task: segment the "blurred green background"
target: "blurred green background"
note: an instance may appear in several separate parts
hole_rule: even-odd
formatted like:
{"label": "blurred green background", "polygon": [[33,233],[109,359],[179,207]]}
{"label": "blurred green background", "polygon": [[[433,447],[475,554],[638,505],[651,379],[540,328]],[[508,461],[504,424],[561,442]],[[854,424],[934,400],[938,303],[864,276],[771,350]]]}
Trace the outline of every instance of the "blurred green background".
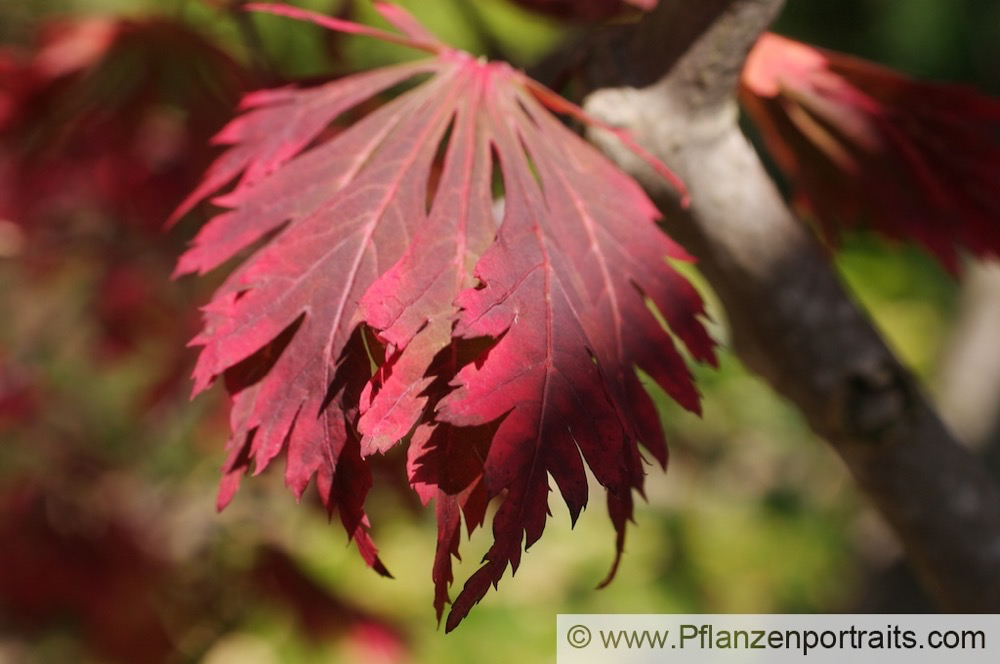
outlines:
{"label": "blurred green background", "polygon": [[[405,491],[379,490],[378,483],[401,471],[390,458],[378,471],[369,509],[383,559],[397,578],[385,580],[367,569],[338,526],[312,504],[296,505],[275,471],[247,481],[228,510],[217,516],[213,500],[227,432],[225,397],[219,387],[189,403],[186,379],[196,352],[182,347],[197,326],[196,311],[218,279],[168,281],[173,262],[200,219],[164,234],[150,221],[130,222],[124,212],[91,201],[40,212],[27,227],[0,220],[0,647],[0,662],[199,661],[222,664],[317,662],[553,662],[556,613],[840,612],[869,607],[870,590],[898,554],[894,539],[861,498],[834,452],[810,433],[799,415],[723,350],[720,371],[698,371],[705,413],[699,420],[655,394],[672,449],[668,473],[650,466],[646,502],[640,502],[617,578],[607,589],[594,590],[612,561],[614,536],[599,499],[572,530],[562,501],[553,493],[546,536],[528,552],[517,575],[502,582],[452,635],[435,628],[430,573],[435,540],[432,511],[419,511]],[[1000,4],[994,0],[791,0],[776,29],[786,34],[877,60],[919,76],[970,83],[996,95],[1000,90]],[[274,17],[239,19],[224,0],[7,0],[0,5],[0,45],[9,53],[30,51],[39,27],[66,15],[163,16],[190,26],[247,67],[256,82],[336,74],[410,56],[406,51],[351,37],[334,43],[320,29]],[[906,363],[932,386],[958,305],[959,286],[923,253],[856,234],[834,260],[850,287]],[[524,67],[578,30],[496,0],[410,0],[402,3],[445,40],[470,51],[502,53]],[[482,529],[464,547],[456,584],[470,575],[489,542]],[[341,2],[303,0],[294,4],[324,11],[340,10]],[[726,343],[725,315],[713,305],[714,335]],[[370,4],[358,1],[355,17],[372,21]],[[709,289],[692,273],[709,301]]]}

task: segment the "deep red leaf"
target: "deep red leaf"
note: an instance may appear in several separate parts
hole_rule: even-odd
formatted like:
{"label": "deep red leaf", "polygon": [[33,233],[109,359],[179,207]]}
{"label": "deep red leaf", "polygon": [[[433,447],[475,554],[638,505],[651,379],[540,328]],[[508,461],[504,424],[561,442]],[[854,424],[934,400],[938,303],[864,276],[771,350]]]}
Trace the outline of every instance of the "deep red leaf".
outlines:
{"label": "deep red leaf", "polygon": [[828,240],[835,241],[839,231],[865,222],[892,239],[917,241],[954,272],[958,267],[958,249],[995,257],[1000,251],[1000,205],[994,192],[1000,191],[1000,101],[987,98],[966,87],[916,81],[873,63],[769,34],[760,39],[751,53],[742,77],[741,101],[760,130],[768,148],[795,185],[802,208],[819,219]]}
{"label": "deep red leaf", "polygon": [[494,425],[480,427],[458,428],[448,424],[435,423],[422,425],[414,432],[408,451],[408,470],[412,484],[425,505],[434,498],[438,530],[438,541],[432,575],[435,586],[435,608],[439,622],[446,604],[450,599],[448,589],[453,580],[451,557],[459,558],[461,522],[463,515],[470,534],[483,523],[490,498],[483,482],[484,461],[496,429]]}
{"label": "deep red leaf", "polygon": [[[544,529],[550,473],[576,519],[588,500],[585,463],[607,489],[620,552],[634,490],[642,490],[643,470],[639,441],[664,465],[667,449],[656,410],[635,373],[640,368],[684,406],[697,412],[700,403],[687,366],[653,311],[658,310],[695,360],[714,363],[713,343],[701,325],[702,305],[697,293],[666,261],[689,258],[656,227],[657,211],[636,184],[552,116],[545,106],[582,116],[583,112],[503,64],[487,63],[439,45],[401,9],[381,5],[381,12],[407,36],[396,39],[437,54],[432,60],[363,74],[308,90],[288,89],[254,94],[218,139],[229,146],[181,211],[234,179],[236,188],[215,200],[228,209],[208,223],[178,266],[179,273],[210,270],[256,243],[264,244],[231,275],[206,310],[206,329],[192,343],[203,347],[195,373],[197,392],[223,374],[234,399],[231,439],[219,506],[231,499],[242,473],[265,468],[283,449],[287,451],[286,482],[300,496],[313,475],[327,508],[337,511],[368,563],[381,569],[362,504],[372,481],[365,457],[409,439],[409,479],[424,503],[435,500],[439,525],[435,603],[439,617],[447,601],[463,514],[470,531],[483,522],[489,501],[502,496],[487,562],[466,584],[447,621],[451,630],[483,595]],[[390,87],[428,74],[428,79],[336,134],[323,133],[329,123]],[[271,9],[341,29],[342,24],[294,10]]]}
{"label": "deep red leaf", "polygon": [[384,377],[377,393],[362,409],[363,415],[358,425],[364,436],[363,452],[384,451],[401,439],[414,427],[422,415],[428,398],[422,393],[432,380],[427,374],[432,360],[450,344],[453,319],[457,311],[454,302],[461,291],[472,286],[472,266],[493,239],[495,231],[491,185],[491,163],[488,136],[481,128],[484,93],[480,90],[467,95],[457,103],[449,148],[431,212],[403,257],[367,291],[361,303],[364,320],[378,332],[381,340],[394,352],[382,369]]}
{"label": "deep red leaf", "polygon": [[477,264],[476,275],[486,287],[465,291],[458,300],[463,309],[455,334],[464,337],[502,337],[482,362],[467,366],[458,374],[459,389],[442,399],[438,418],[464,427],[503,418],[485,463],[485,484],[490,497],[507,493],[494,521],[495,544],[486,556],[488,563],[471,578],[448,618],[452,629],[510,564],[516,571],[523,541],[526,548],[541,536],[547,513],[548,474],[554,478],[575,521],[588,499],[584,461],[600,482],[630,510],[632,488],[641,489],[643,473],[636,443],[640,438],[662,464],[667,460],[660,422],[634,371],[637,366],[651,374],[681,405],[698,411],[698,397],[684,362],[646,304],[644,291],[657,300],[698,359],[713,361],[712,344],[693,315],[702,307],[696,294],[667,265],[664,257],[687,258],[653,223],[658,214],[638,186],[548,114],[535,99],[517,86],[494,86],[487,115],[492,141],[499,155],[505,188],[505,212],[498,238]]}

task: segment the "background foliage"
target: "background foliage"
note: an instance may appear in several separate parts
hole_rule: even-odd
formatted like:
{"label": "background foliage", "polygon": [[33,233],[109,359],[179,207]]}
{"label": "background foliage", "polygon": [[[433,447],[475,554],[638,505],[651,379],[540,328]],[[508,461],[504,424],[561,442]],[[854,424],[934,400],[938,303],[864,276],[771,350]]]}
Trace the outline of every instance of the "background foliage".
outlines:
{"label": "background foliage", "polygon": [[[0,7],[0,379],[0,660],[19,662],[106,661],[212,662],[551,661],[556,612],[760,612],[851,611],[873,607],[873,580],[894,560],[896,544],[863,502],[833,453],[814,439],[798,416],[724,351],[721,370],[698,375],[706,413],[698,420],[655,393],[672,446],[668,475],[652,470],[618,577],[610,587],[595,592],[613,556],[611,525],[586,513],[572,532],[560,500],[551,501],[556,516],[517,572],[448,638],[434,628],[430,578],[435,526],[404,490],[375,492],[370,501],[383,558],[398,578],[383,580],[368,569],[321,510],[295,506],[276,471],[247,484],[223,515],[212,511],[227,426],[221,391],[187,402],[194,351],[182,349],[197,327],[196,307],[206,301],[211,284],[168,280],[175,260],[197,220],[165,234],[158,228],[173,202],[149,199],[148,183],[182,197],[208,155],[198,150],[235,98],[234,88],[371,67],[408,57],[407,52],[367,40],[340,38],[272,17],[243,19],[223,0],[9,0]],[[126,98],[132,109],[167,108],[167,121],[140,133],[110,124],[96,145],[75,120],[101,110],[71,86],[34,98],[30,122],[4,126],[4,102],[15,90],[6,63],[30,56],[40,30],[51,30],[53,19],[96,15],[179,21],[242,64],[209,82],[217,114],[199,124],[207,109],[183,82],[179,94]],[[993,0],[791,0],[777,30],[815,43],[869,57],[920,76],[971,83],[993,94],[1000,92],[1000,4]],[[928,257],[907,246],[892,247],[856,234],[836,260],[845,279],[905,361],[932,384],[957,305],[957,286]],[[402,2],[443,39],[471,51],[502,55],[525,67],[579,28],[541,19],[500,0]],[[110,144],[156,165],[144,181],[129,181],[106,163]],[[130,54],[108,84],[120,94],[129,75],[154,76],[142,60]],[[41,189],[11,190],[27,164],[39,167]],[[102,174],[119,187],[104,199],[79,182]],[[489,539],[480,532],[466,549],[466,561],[477,562]],[[342,2],[311,0],[295,4],[323,11],[344,9]],[[716,336],[725,343],[724,314],[715,308]],[[353,7],[361,21],[375,16],[365,1]],[[10,201],[26,191],[33,194],[30,207]],[[475,567],[468,563],[456,569],[460,583]],[[385,461],[387,476],[400,461],[398,453]],[[116,94],[99,96],[110,109]]]}

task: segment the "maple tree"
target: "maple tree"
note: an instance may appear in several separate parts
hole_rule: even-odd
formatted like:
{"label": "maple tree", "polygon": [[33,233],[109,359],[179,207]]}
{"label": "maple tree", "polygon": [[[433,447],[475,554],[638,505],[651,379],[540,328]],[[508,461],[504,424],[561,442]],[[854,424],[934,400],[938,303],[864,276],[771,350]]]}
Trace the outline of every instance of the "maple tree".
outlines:
{"label": "maple tree", "polygon": [[[243,1],[216,0],[207,37],[203,15],[45,21],[38,40],[0,49],[0,308],[11,312],[0,334],[0,530],[9,543],[0,556],[0,658],[39,651],[42,658],[164,661],[220,654],[279,615],[280,631],[325,649],[348,643],[361,662],[441,648],[478,652],[506,606],[505,624],[527,633],[556,600],[563,611],[663,606],[662,584],[649,584],[649,570],[662,570],[672,601],[702,612],[734,609],[752,588],[755,610],[843,609],[842,556],[853,556],[848,576],[866,573],[837,506],[779,518],[800,528],[791,539],[774,530],[774,493],[785,491],[804,504],[836,485],[841,504],[857,502],[821,449],[770,450],[771,441],[807,439],[803,426],[776,432],[759,385],[723,406],[733,364],[701,383],[708,408],[745,411],[764,423],[665,418],[674,453],[673,492],[698,457],[699,488],[713,491],[696,509],[671,510],[631,538],[622,578],[603,595],[534,585],[588,566],[581,584],[596,582],[611,556],[586,532],[564,533],[546,511],[564,501],[574,522],[588,499],[604,499],[620,540],[643,475],[666,461],[666,441],[645,387],[697,409],[688,367],[714,358],[697,297],[673,269],[691,255],[720,300],[732,352],[763,376],[828,440],[900,538],[912,565],[940,607],[975,611],[996,606],[997,492],[974,458],[955,444],[911,379],[831,275],[831,254],[847,236],[846,261],[857,258],[858,226],[925,247],[953,273],[996,250],[997,103],[960,86],[923,83],[869,63],[763,32],[782,3],[771,0],[517,2],[524,7],[577,23],[614,17],[613,26],[581,28],[536,71],[587,110],[566,103],[519,71],[453,51],[402,15],[392,15],[402,31],[372,34],[407,43],[432,59],[317,85],[316,81],[248,95],[242,115],[221,136],[223,157],[198,188],[199,177],[219,150],[207,145],[241,93],[261,85],[239,62],[233,18]],[[289,454],[299,491],[316,478],[330,483],[323,497],[380,570],[365,513],[379,517],[372,532],[393,572],[432,555],[433,535],[418,543],[418,510],[432,502],[440,527],[432,571],[435,609],[446,609],[463,529],[494,526],[489,555],[458,595],[447,626],[451,628],[546,528],[549,535],[511,588],[450,639],[434,639],[425,616],[404,606],[418,585],[386,582],[359,599],[349,551],[325,536],[323,505],[311,499],[304,510],[267,498],[269,477],[248,488],[222,519],[203,511],[216,480],[212,446],[225,437],[227,414],[234,425],[221,500],[231,499],[241,477]],[[366,215],[345,247],[363,252],[356,284],[344,288],[351,263],[331,259],[310,287],[284,300],[279,280],[302,272],[297,258],[321,255],[324,243],[300,233],[343,230],[355,212]],[[231,415],[214,393],[186,404],[197,307],[235,266],[207,314],[199,388],[216,376],[236,398]],[[738,87],[741,102],[788,181],[793,217],[736,126],[733,100]],[[208,209],[202,197],[220,206],[176,271],[214,271],[209,278],[167,281],[176,257]],[[251,63],[274,85],[288,64],[250,36]],[[738,456],[765,467],[819,460],[808,474],[745,473]],[[190,189],[195,210],[166,236],[160,222]],[[326,55],[340,72],[349,68],[348,41],[328,31]],[[281,313],[254,339],[239,323],[255,310]],[[725,493],[741,502],[721,520],[706,514]],[[880,278],[906,252],[878,247]],[[534,647],[521,635],[498,646],[496,658]],[[364,18],[363,3],[344,2],[338,16]],[[483,39],[485,51],[507,57],[507,41]],[[334,434],[344,437],[335,469],[327,457]],[[351,163],[351,141],[365,143],[364,160]],[[331,426],[306,419],[307,409],[321,409]],[[822,251],[803,219],[819,225]],[[289,640],[266,636],[284,656]],[[461,15],[454,24],[490,33]],[[302,24],[273,21],[294,36]],[[336,326],[330,300],[344,304]],[[657,158],[683,177],[674,182]]]}
{"label": "maple tree", "polygon": [[[492,524],[494,543],[453,604],[446,625],[450,631],[541,535],[547,519],[550,475],[575,520],[588,501],[586,465],[605,489],[620,556],[635,491],[642,491],[644,472],[640,444],[662,466],[668,456],[658,416],[635,370],[640,369],[689,411],[699,411],[698,394],[671,333],[695,362],[716,363],[699,295],[668,261],[691,259],[655,225],[660,213],[638,184],[556,119],[551,111],[570,115],[607,134],[611,128],[503,63],[487,63],[444,45],[397,6],[376,4],[393,33],[276,4],[251,7],[427,51],[433,58],[350,76],[320,86],[257,91],[244,98],[241,115],[215,137],[226,149],[174,215],[174,220],[211,195],[223,211],[205,225],[178,263],[177,274],[208,272],[235,258],[243,259],[205,309],[205,330],[191,343],[202,348],[194,375],[196,393],[222,377],[232,398],[231,433],[218,506],[229,503],[244,473],[259,473],[284,451],[286,482],[299,498],[314,478],[323,502],[341,521],[367,563],[385,575],[363,506],[372,482],[368,459],[406,442],[409,480],[425,505],[434,499],[439,532],[433,573],[439,619],[447,602],[463,517],[470,531],[484,523],[489,501],[500,499]],[[923,87],[883,71],[768,35],[760,40],[743,79],[743,101],[765,129],[765,138],[831,232],[866,205],[890,237],[914,237],[955,268],[953,243],[994,254],[998,241],[988,222],[997,209],[990,195],[997,151],[988,141],[997,105],[965,92],[960,111],[951,116],[938,100],[956,97],[951,87]],[[953,128],[957,117],[979,119],[982,128],[955,129],[961,145],[985,142],[975,161],[954,161],[929,188],[939,216],[958,223],[906,218],[897,210],[910,188],[930,182],[926,159],[946,156],[924,126]],[[814,168],[798,155],[818,152],[841,168],[846,184],[865,183],[870,173],[848,155],[866,151],[904,168],[893,184],[846,199],[829,195],[826,164]],[[685,185],[621,131],[609,133],[656,173],[672,200],[684,208]],[[921,124],[885,117],[884,106],[898,99],[892,91],[929,98]],[[407,90],[348,122],[341,119],[364,104],[402,87]],[[620,10],[619,3],[605,3],[600,12]],[[847,144],[831,148],[831,136]]]}

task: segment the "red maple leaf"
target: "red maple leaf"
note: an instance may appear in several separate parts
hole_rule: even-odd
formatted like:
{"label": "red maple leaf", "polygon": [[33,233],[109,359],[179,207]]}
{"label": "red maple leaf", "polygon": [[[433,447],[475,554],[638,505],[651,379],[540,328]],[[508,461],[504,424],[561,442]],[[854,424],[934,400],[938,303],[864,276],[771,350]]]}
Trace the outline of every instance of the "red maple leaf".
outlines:
{"label": "red maple leaf", "polygon": [[[637,185],[547,111],[583,113],[503,63],[488,63],[443,45],[400,9],[380,3],[378,8],[401,35],[271,4],[255,8],[394,41],[434,54],[430,60],[363,73],[309,89],[287,88],[256,93],[244,100],[244,113],[221,132],[217,140],[229,146],[178,213],[236,178],[234,190],[214,200],[228,209],[207,223],[179,264],[178,273],[203,272],[261,244],[226,281],[206,310],[206,328],[192,343],[203,347],[195,373],[196,393],[223,375],[235,402],[220,507],[231,498],[244,471],[264,469],[282,450],[287,454],[286,481],[299,497],[314,475],[327,509],[336,510],[367,561],[382,572],[362,504],[372,482],[367,457],[408,440],[410,481],[425,503],[435,498],[439,525],[435,604],[441,616],[452,577],[450,556],[457,555],[462,513],[470,530],[483,523],[489,500],[503,498],[493,524],[495,543],[454,604],[446,626],[450,630],[541,534],[547,517],[548,476],[552,475],[575,520],[587,502],[586,465],[606,489],[620,554],[633,496],[644,480],[640,443],[663,465],[667,450],[656,410],[635,373],[641,368],[688,410],[700,410],[690,371],[655,313],[659,312],[696,361],[715,363],[714,346],[701,324],[702,300],[666,259],[690,260],[655,224],[658,212]],[[325,131],[339,116],[380,94],[416,79],[421,82],[341,131]]]}
{"label": "red maple leaf", "polygon": [[996,195],[1000,185],[1000,103],[964,86],[919,82],[870,62],[769,34],[763,36],[752,49],[742,76],[741,101],[762,134],[766,146],[796,186],[800,204],[820,221],[827,239],[834,240],[841,229],[857,226],[862,219],[891,239],[916,241],[924,246],[952,271],[958,270],[957,249],[963,248],[980,255],[997,255],[1000,250],[1000,204]]}

